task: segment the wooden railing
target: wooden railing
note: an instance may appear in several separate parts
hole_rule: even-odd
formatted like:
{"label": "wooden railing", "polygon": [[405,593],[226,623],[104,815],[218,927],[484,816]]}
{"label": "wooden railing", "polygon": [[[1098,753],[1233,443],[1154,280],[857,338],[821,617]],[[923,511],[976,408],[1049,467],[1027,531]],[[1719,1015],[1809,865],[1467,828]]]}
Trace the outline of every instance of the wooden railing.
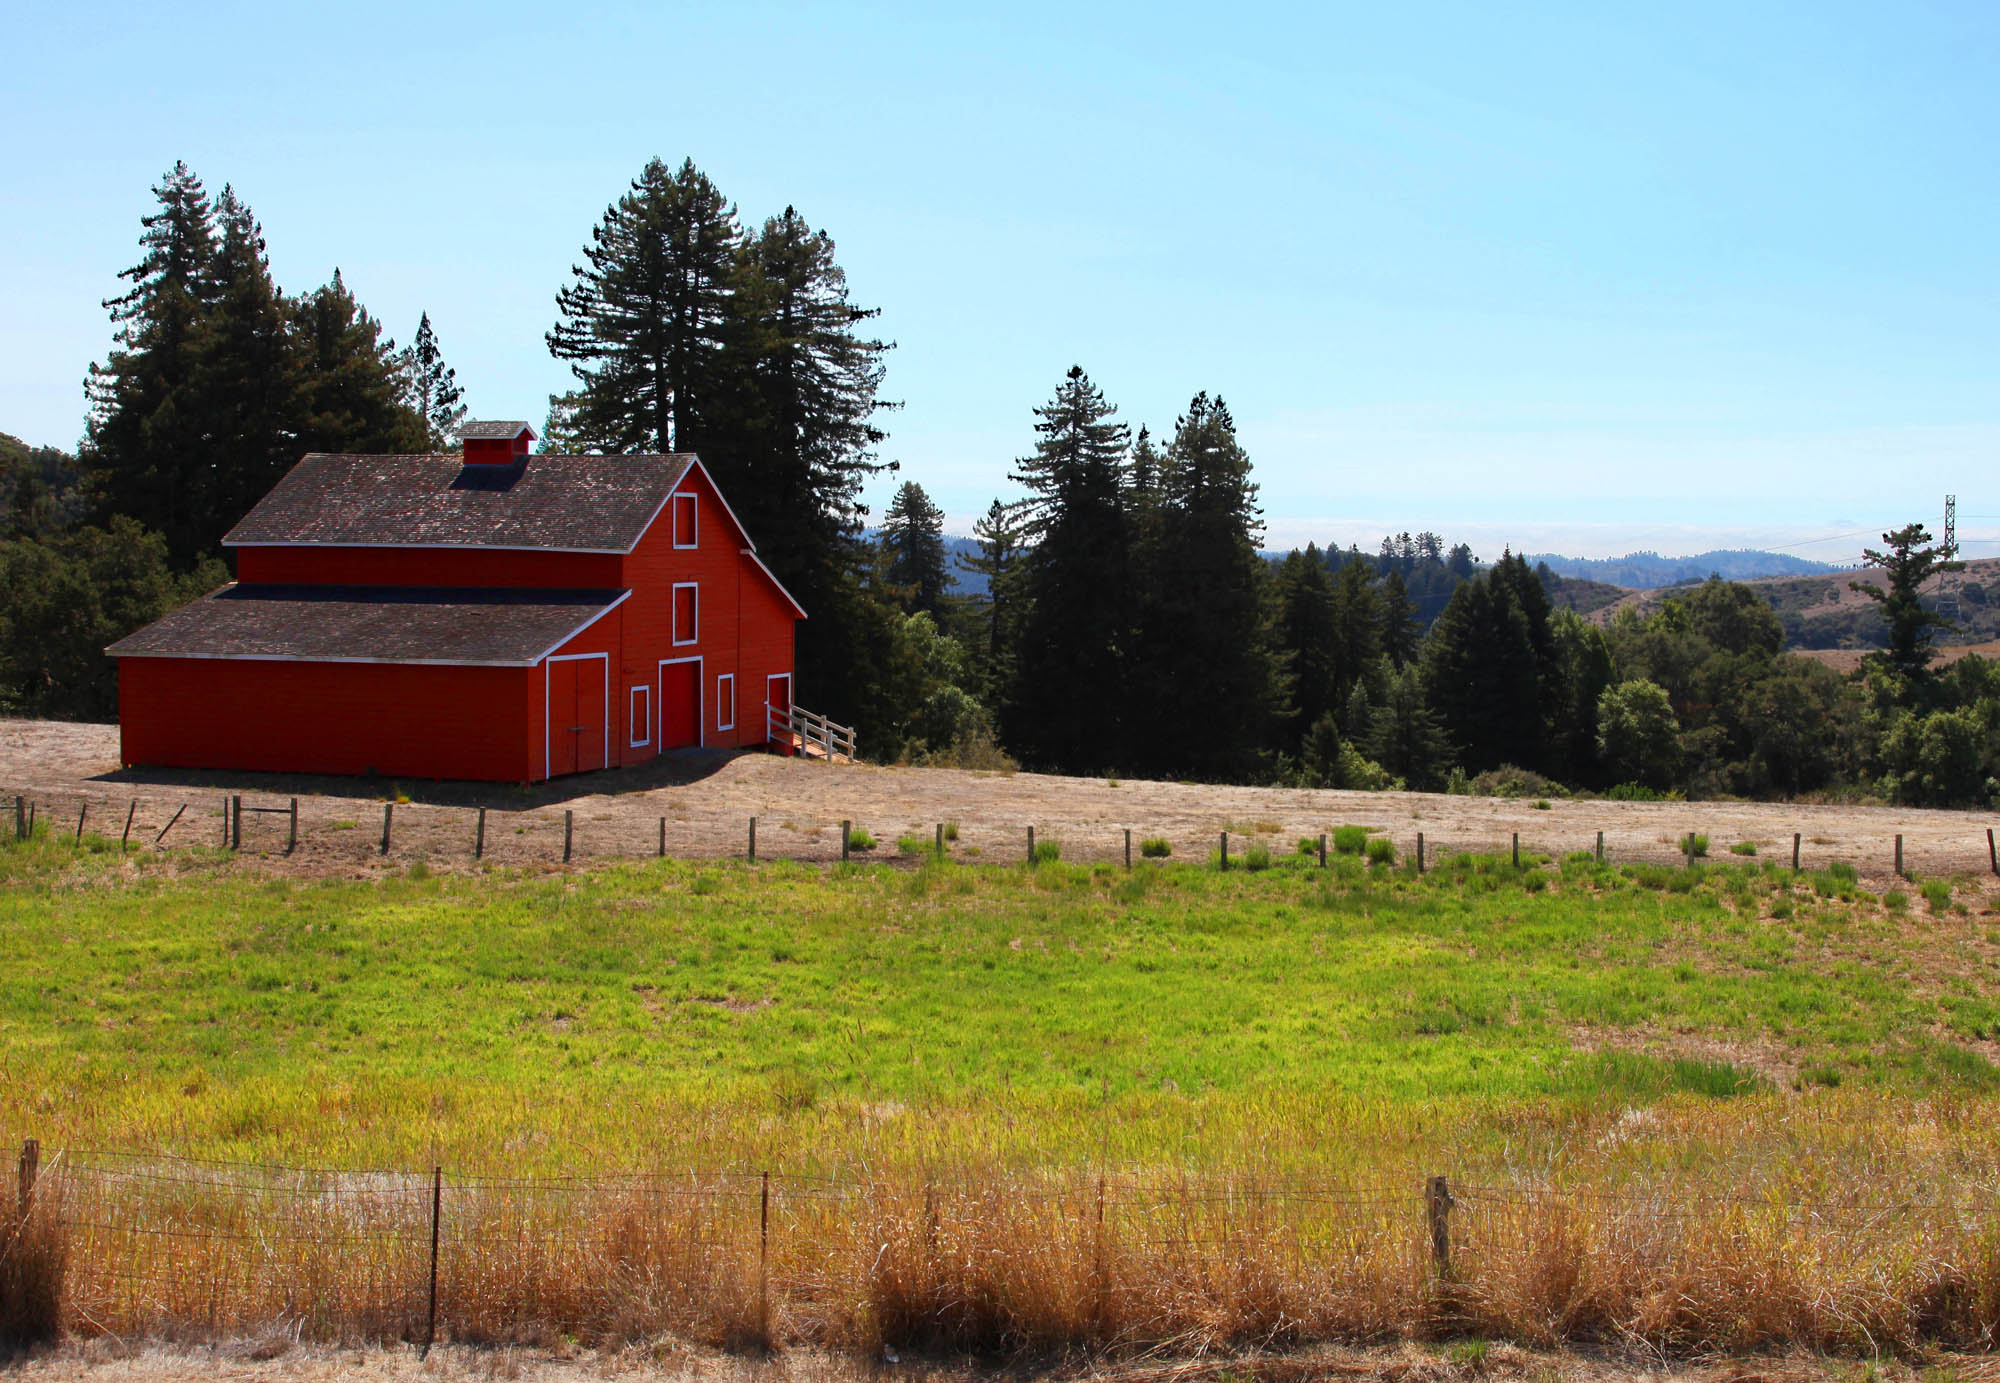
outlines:
{"label": "wooden railing", "polygon": [[841,756],[851,763],[856,760],[856,734],[853,728],[840,725],[823,716],[797,707],[777,707],[766,703],[768,738],[779,742],[796,744],[802,754],[809,756],[816,750],[826,763],[831,763]]}

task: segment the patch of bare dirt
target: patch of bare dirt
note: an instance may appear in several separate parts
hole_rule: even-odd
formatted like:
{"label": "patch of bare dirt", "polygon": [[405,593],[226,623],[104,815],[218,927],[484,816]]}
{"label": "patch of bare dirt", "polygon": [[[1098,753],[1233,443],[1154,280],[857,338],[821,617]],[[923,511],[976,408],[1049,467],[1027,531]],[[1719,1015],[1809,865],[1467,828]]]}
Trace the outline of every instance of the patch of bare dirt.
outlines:
{"label": "patch of bare dirt", "polygon": [[1150,1357],[1133,1361],[1084,1360],[1003,1365],[899,1356],[863,1359],[814,1351],[786,1351],[771,1356],[725,1355],[666,1342],[607,1351],[566,1348],[440,1346],[424,1360],[413,1346],[356,1350],[291,1345],[283,1339],[198,1348],[133,1347],[101,1338],[10,1361],[0,1355],[0,1373],[29,1381],[89,1380],[93,1383],[152,1383],[192,1377],[249,1383],[354,1383],[359,1380],[520,1381],[527,1383],[580,1383],[595,1378],[683,1380],[687,1383],[1154,1383],[1322,1383],[1326,1380],[1381,1380],[1385,1383],[1477,1383],[1481,1380],[1533,1380],[1539,1383],[1799,1383],[1866,1378],[1893,1383],[1948,1376],[1969,1383],[2000,1380],[2000,1364],[1986,1356],[1945,1355],[1917,1360],[1845,1360],[1812,1355],[1724,1356],[1674,1362],[1617,1350],[1548,1352],[1477,1341],[1390,1344],[1359,1348],[1321,1346],[1280,1353],[1217,1352],[1194,1358]]}
{"label": "patch of bare dirt", "polygon": [[[1801,834],[1801,864],[1809,870],[1845,860],[1879,888],[1892,881],[1895,836],[1904,836],[1906,869],[1922,875],[1989,874],[1987,832],[2000,815],[1907,808],[1745,803],[1650,803],[1558,800],[1539,810],[1529,800],[1271,788],[837,764],[752,753],[684,750],[646,766],[521,786],[275,774],[130,770],[120,767],[116,726],[0,720],[0,813],[10,818],[18,794],[58,833],[84,828],[154,857],[148,868],[229,868],[318,877],[372,878],[422,862],[427,869],[471,871],[479,810],[487,811],[484,864],[561,870],[568,812],[572,866],[660,853],[680,858],[741,858],[755,816],[758,858],[825,863],[839,859],[841,821],[864,827],[881,843],[864,858],[894,858],[899,836],[914,836],[928,848],[938,822],[957,822],[956,858],[1009,864],[1025,857],[1027,828],[1060,845],[1064,860],[1123,862],[1125,843],[1159,835],[1171,841],[1174,859],[1206,860],[1226,829],[1235,847],[1262,841],[1278,851],[1346,823],[1379,827],[1407,857],[1422,834],[1428,859],[1456,851],[1504,852],[1518,833],[1522,849],[1556,855],[1594,849],[1600,831],[1610,860],[1673,863],[1687,831],[1708,834],[1712,859],[1724,859],[1735,842],[1755,843],[1760,858],[1789,862],[1793,833]],[[158,854],[156,847],[225,846],[223,802],[240,794],[246,807],[283,807],[298,798],[299,845],[287,854],[288,815],[244,813],[240,852],[224,860]],[[382,851],[385,811],[393,805],[388,851]]]}

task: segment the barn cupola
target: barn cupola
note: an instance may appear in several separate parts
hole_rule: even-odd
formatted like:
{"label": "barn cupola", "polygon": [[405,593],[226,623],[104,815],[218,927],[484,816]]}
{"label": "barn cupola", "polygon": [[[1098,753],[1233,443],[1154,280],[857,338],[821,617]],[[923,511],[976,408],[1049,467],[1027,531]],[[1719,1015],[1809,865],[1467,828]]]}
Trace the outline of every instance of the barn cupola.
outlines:
{"label": "barn cupola", "polygon": [[536,440],[536,434],[526,421],[505,420],[501,421],[468,421],[460,427],[458,434],[463,444],[463,461],[467,466],[478,465],[511,466],[519,464],[527,455],[530,443]]}

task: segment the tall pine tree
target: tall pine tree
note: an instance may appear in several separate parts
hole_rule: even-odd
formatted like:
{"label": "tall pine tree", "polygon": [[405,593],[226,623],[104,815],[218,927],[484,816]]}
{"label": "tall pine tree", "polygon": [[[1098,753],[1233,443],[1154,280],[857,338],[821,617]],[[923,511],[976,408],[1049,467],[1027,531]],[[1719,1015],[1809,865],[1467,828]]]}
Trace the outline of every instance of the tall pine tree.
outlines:
{"label": "tall pine tree", "polygon": [[332,281],[296,304],[296,338],[301,355],[301,451],[376,453],[411,453],[423,451],[427,439],[424,421],[405,403],[394,342],[382,336],[380,324],[358,303],[336,268]]}
{"label": "tall pine tree", "polygon": [[1241,780],[1253,775],[1280,717],[1285,683],[1269,625],[1266,585],[1270,573],[1257,548],[1263,529],[1248,457],[1237,440],[1232,418],[1223,400],[1199,393],[1179,420],[1167,454],[1159,549],[1147,593],[1155,613],[1148,626],[1172,636],[1150,639],[1143,675],[1150,693],[1142,702],[1151,715],[1130,750],[1143,767],[1208,779]]}
{"label": "tall pine tree", "polygon": [[427,312],[423,311],[412,345],[400,354],[397,362],[404,380],[404,403],[424,421],[428,448],[434,451],[448,451],[467,412],[455,371],[445,363]]}
{"label": "tall pine tree", "polygon": [[1025,566],[1026,610],[1012,685],[1002,711],[1003,735],[1010,748],[1031,765],[1081,772],[1111,764],[1124,744],[1126,684],[1124,658],[1133,618],[1129,560],[1129,521],[1121,488],[1129,431],[1079,365],[1072,367],[1050,403],[1036,409],[1034,453],[1018,462],[1012,478],[1029,492],[1019,508],[1024,533],[1033,545]]}
{"label": "tall pine tree", "polygon": [[115,345],[104,365],[91,364],[86,386],[89,414],[81,458],[91,522],[102,523],[121,512],[164,534],[173,564],[185,568],[210,540],[198,508],[199,473],[210,429],[198,391],[208,310],[214,299],[215,242],[212,205],[199,178],[179,161],[153,191],[158,209],[142,218],[142,259],[118,275],[132,286],[125,294],[103,302],[116,326]]}
{"label": "tall pine tree", "polygon": [[301,360],[293,339],[288,305],[271,278],[263,232],[247,205],[226,185],[214,204],[220,231],[213,267],[215,295],[197,379],[209,436],[199,455],[200,472],[194,525],[199,550],[213,550],[227,531],[301,456]]}
{"label": "tall pine tree", "polygon": [[1293,688],[1292,709],[1284,748],[1296,756],[1310,727],[1333,709],[1339,651],[1340,631],[1336,614],[1333,581],[1320,551],[1310,543],[1304,552],[1293,550],[1279,567],[1276,578],[1278,641],[1289,657]]}
{"label": "tall pine tree", "polygon": [[992,705],[1010,684],[1021,621],[1021,573],[1026,552],[1014,510],[996,498],[974,526],[977,555],[960,555],[957,560],[962,569],[984,578],[985,592],[972,596],[973,616],[981,635],[973,643],[983,699]]}
{"label": "tall pine tree", "polygon": [[708,424],[724,393],[722,354],[731,332],[742,236],[734,208],[689,159],[676,173],[655,158],[597,224],[569,283],[558,292],[559,323],[545,337],[552,355],[568,362],[580,387],[561,398],[567,430],[589,449],[607,452],[702,451]]}
{"label": "tall pine tree", "polygon": [[943,532],[944,515],[916,482],[903,482],[885,512],[879,542],[886,559],[885,574],[906,614],[921,612],[940,617],[950,582]]}

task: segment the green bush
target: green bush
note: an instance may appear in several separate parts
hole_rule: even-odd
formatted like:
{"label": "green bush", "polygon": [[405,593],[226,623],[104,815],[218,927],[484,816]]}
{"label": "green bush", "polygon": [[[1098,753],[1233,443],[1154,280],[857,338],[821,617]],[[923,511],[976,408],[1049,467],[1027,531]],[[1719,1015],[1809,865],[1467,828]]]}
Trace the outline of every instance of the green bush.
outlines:
{"label": "green bush", "polygon": [[1900,890],[1892,890],[1882,895],[1882,902],[1885,909],[1891,912],[1903,912],[1908,906],[1908,895]]}
{"label": "green bush", "polygon": [[1061,857],[1061,846],[1058,841],[1042,839],[1036,841],[1030,861],[1037,865],[1059,861]]}
{"label": "green bush", "polygon": [[1758,847],[1754,842],[1740,841],[1730,845],[1730,853],[1740,856],[1755,856],[1758,852]]}
{"label": "green bush", "polygon": [[1369,833],[1365,827],[1348,825],[1339,827],[1332,833],[1332,844],[1337,853],[1349,855],[1360,854],[1366,847]]}
{"label": "green bush", "polygon": [[850,829],[848,836],[848,845],[851,850],[872,850],[877,843],[871,833],[863,827],[855,826]]}
{"label": "green bush", "polygon": [[1250,848],[1244,856],[1244,867],[1253,871],[1268,870],[1272,865],[1272,856],[1270,850],[1264,846],[1258,845]]}
{"label": "green bush", "polygon": [[959,825],[955,820],[943,823],[944,829],[944,837],[947,842],[956,842],[959,836]]}
{"label": "green bush", "polygon": [[1703,858],[1708,855],[1710,846],[1709,837],[1703,833],[1693,833],[1689,839],[1688,844],[1688,851],[1695,858]]}
{"label": "green bush", "polygon": [[1385,837],[1367,839],[1365,846],[1365,857],[1371,864],[1390,865],[1395,863],[1397,852],[1393,841]]}
{"label": "green bush", "polygon": [[1482,773],[1470,781],[1468,788],[1471,795],[1509,798],[1566,799],[1571,796],[1570,790],[1560,783],[1532,771],[1513,765],[1503,765]]}
{"label": "green bush", "polygon": [[1932,913],[1941,914],[1947,911],[1951,904],[1952,892],[1950,884],[1945,880],[1925,880],[1920,886],[1920,890]]}
{"label": "green bush", "polygon": [[934,849],[934,841],[909,833],[898,838],[897,847],[900,854],[908,856],[914,856],[930,852]]}
{"label": "green bush", "polygon": [[1161,837],[1143,839],[1140,844],[1140,852],[1143,858],[1168,858],[1172,852],[1172,845],[1168,839]]}
{"label": "green bush", "polygon": [[1667,796],[1658,790],[1640,783],[1627,782],[1619,784],[1609,789],[1604,795],[1607,800],[1622,801],[1654,802],[1667,800]]}
{"label": "green bush", "polygon": [[1303,856],[1316,856],[1318,851],[1318,842],[1316,838],[1310,837],[1300,837],[1296,845],[1296,854]]}
{"label": "green bush", "polygon": [[1858,882],[1858,872],[1852,864],[1844,862],[1836,862],[1829,865],[1824,872],[1834,880],[1852,886]]}

